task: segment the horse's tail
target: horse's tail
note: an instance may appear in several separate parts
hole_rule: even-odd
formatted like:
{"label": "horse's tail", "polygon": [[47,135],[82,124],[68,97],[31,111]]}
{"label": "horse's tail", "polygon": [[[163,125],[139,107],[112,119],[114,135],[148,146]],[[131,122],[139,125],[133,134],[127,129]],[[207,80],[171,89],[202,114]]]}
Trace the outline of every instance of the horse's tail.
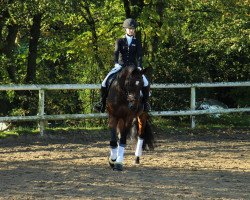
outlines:
{"label": "horse's tail", "polygon": [[148,119],[147,119],[145,128],[144,135],[143,150],[144,150],[148,147],[149,150],[154,150],[154,137],[152,129],[150,116],[148,114]]}
{"label": "horse's tail", "polygon": [[[148,148],[149,150],[153,150],[154,148],[154,137],[151,125],[151,120],[149,115],[147,114],[146,118],[147,118],[145,123],[145,127],[143,135],[144,142],[143,143],[143,150],[146,150]],[[132,126],[130,130],[130,135],[132,142],[133,140],[135,145],[137,144],[138,136],[138,122],[136,118],[132,124]]]}

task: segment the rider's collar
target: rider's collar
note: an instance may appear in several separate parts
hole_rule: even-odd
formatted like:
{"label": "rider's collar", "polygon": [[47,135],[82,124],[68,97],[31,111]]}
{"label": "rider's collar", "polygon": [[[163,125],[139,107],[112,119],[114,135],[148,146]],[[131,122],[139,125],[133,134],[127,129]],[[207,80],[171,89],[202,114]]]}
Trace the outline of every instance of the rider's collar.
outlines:
{"label": "rider's collar", "polygon": [[125,38],[129,38],[136,39],[135,36],[131,35],[125,34]]}
{"label": "rider's collar", "polygon": [[129,47],[132,42],[133,36],[130,36],[126,34],[126,37],[127,41]]}

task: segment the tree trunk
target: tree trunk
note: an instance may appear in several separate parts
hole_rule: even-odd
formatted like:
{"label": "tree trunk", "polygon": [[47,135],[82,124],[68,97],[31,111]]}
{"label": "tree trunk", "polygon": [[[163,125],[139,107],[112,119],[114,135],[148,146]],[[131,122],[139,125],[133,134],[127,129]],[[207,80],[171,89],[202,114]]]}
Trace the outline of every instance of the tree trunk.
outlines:
{"label": "tree trunk", "polygon": [[27,71],[26,78],[26,83],[31,83],[35,81],[36,77],[36,63],[38,46],[38,42],[40,35],[41,29],[40,31],[41,25],[42,14],[38,13],[39,14],[34,15],[33,19],[33,23],[30,30],[29,50],[28,57]]}
{"label": "tree trunk", "polygon": [[[10,19],[10,15],[8,10],[9,9],[4,9],[0,15],[0,53],[1,53],[5,54],[9,61],[8,65],[6,69],[8,73],[8,75],[12,82],[16,83],[16,68],[14,64],[13,65],[14,55],[14,51],[16,46],[15,41],[17,36],[18,30],[18,25]],[[7,27],[7,35],[5,39],[4,36],[2,32],[5,26],[6,26],[6,22],[9,18],[10,21],[9,24]],[[14,2],[11,0],[7,3],[6,8],[7,8],[8,4],[10,4]]]}
{"label": "tree trunk", "polygon": [[137,19],[138,17],[141,13],[144,6],[145,5],[143,0],[123,0],[123,2],[126,18],[132,18]]}
{"label": "tree trunk", "polygon": [[97,60],[98,65],[101,70],[104,69],[104,65],[99,55],[98,38],[97,33],[96,35],[96,31],[95,22],[90,11],[89,6],[90,5],[85,5],[84,8],[86,12],[86,16],[83,16],[87,22],[90,28],[92,35],[92,42],[94,55],[96,62]]}
{"label": "tree trunk", "polygon": [[[4,39],[3,40],[3,35],[2,30],[3,32],[3,28],[5,25],[6,21],[10,16],[7,8],[9,8],[7,7],[13,3],[13,0],[10,0],[6,2],[2,2],[0,3],[4,5],[1,5],[0,21],[0,43],[1,43],[3,43]],[[2,51],[2,45],[0,44],[0,48]]]}
{"label": "tree trunk", "polygon": [[124,7],[126,18],[131,18],[131,11],[130,7],[129,0],[123,0]]}
{"label": "tree trunk", "polygon": [[[156,4],[156,10],[159,16],[159,18],[160,20],[155,23],[158,27],[157,27],[156,31],[161,29],[161,28],[163,24],[163,18],[164,4],[162,0],[160,1]],[[158,33],[155,33],[152,39],[152,50],[151,54],[152,62],[156,61],[155,60],[155,52],[157,52],[159,43],[159,38],[157,34]]]}
{"label": "tree trunk", "polygon": [[16,47],[15,42],[17,36],[18,30],[18,25],[13,23],[14,24],[8,25],[7,30],[8,30],[8,34],[5,41],[3,43],[2,53],[4,53],[9,60],[9,64],[7,67],[7,71],[10,79],[15,83],[16,81],[16,68],[14,64],[12,64],[14,55],[14,51],[15,47]]}

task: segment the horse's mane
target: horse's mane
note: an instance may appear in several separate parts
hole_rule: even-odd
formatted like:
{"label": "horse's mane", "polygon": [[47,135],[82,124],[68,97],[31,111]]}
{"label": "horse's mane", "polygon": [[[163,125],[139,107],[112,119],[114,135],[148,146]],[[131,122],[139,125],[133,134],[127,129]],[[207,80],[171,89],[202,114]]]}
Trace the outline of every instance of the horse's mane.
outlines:
{"label": "horse's mane", "polygon": [[132,65],[131,66],[127,66],[123,68],[120,72],[117,77],[118,81],[118,82],[123,83],[124,83],[124,82],[126,79],[127,78],[130,76],[135,76],[133,77],[139,76],[141,75],[140,70],[136,67]]}

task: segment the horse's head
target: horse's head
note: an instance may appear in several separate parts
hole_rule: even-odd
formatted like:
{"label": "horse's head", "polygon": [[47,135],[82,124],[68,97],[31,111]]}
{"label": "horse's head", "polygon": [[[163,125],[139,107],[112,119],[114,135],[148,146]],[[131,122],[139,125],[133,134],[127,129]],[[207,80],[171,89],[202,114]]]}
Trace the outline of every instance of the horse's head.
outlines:
{"label": "horse's head", "polygon": [[124,86],[127,96],[128,106],[132,111],[136,111],[138,109],[140,101],[140,96],[141,90],[143,86],[143,82],[142,75],[141,71],[136,68],[134,68],[134,69],[129,72],[131,73],[128,73],[127,77],[126,77]]}
{"label": "horse's head", "polygon": [[128,108],[133,111],[137,111],[139,108],[141,100],[141,91],[143,87],[143,80],[142,76],[145,72],[148,69],[141,70],[137,68],[132,66],[127,66],[129,67],[125,67],[123,72],[122,73],[120,78],[121,82],[119,83],[123,84],[123,87],[122,87],[125,92],[126,96],[126,99],[128,103]]}

